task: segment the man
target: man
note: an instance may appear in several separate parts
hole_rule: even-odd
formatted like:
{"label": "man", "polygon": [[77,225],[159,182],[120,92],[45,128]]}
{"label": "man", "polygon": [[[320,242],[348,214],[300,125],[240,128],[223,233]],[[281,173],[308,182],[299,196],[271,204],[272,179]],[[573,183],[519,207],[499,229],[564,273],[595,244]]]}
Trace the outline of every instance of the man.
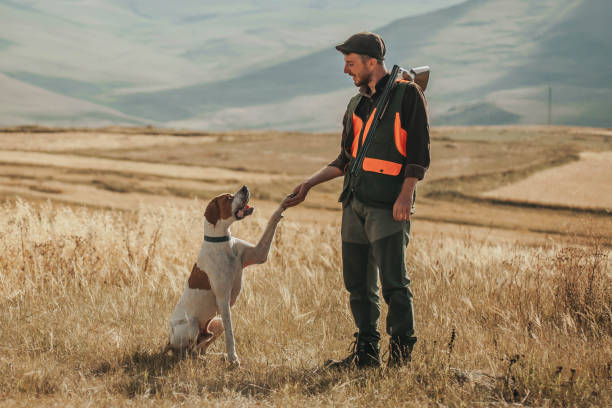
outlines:
{"label": "man", "polygon": [[370,127],[376,105],[387,81],[391,80],[384,63],[385,45],[381,37],[375,33],[363,32],[354,35],[335,48],[344,54],[344,72],[352,77],[360,93],[351,99],[344,116],[341,150],[337,158],[294,189],[294,197],[286,201],[287,208],[302,203],[311,187],[344,174],[344,187],[339,200],[343,207],[341,235],[342,239],[343,274],[345,285],[350,294],[350,307],[357,328],[355,350],[343,360],[329,362],[327,366],[336,368],[380,366],[380,334],[377,327],[380,314],[380,302],[378,292],[378,274],[381,280],[383,297],[388,305],[386,330],[390,337],[389,366],[400,366],[410,361],[412,349],[416,341],[411,293],[405,265],[405,250],[409,240],[410,218],[413,208],[417,181],[423,178],[430,162],[428,117],[425,99],[418,85],[402,81],[396,83],[391,93],[388,104],[363,161],[362,168],[353,176],[352,171]]}

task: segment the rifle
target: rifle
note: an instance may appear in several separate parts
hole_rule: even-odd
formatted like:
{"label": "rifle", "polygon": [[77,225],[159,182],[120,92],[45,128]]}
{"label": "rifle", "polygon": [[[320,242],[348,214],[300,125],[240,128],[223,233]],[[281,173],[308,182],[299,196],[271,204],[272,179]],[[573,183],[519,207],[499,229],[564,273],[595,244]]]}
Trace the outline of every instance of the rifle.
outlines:
{"label": "rifle", "polygon": [[423,92],[424,92],[428,84],[430,70],[430,66],[420,66],[408,70],[401,68],[399,69],[403,79],[408,81],[412,81],[419,85]]}
{"label": "rifle", "polygon": [[413,81],[419,85],[423,91],[427,87],[429,76],[429,67],[425,66],[414,68],[407,70],[401,68],[397,65],[393,65],[389,79],[384,88],[376,106],[371,126],[365,138],[364,145],[358,154],[351,170],[351,176],[356,176],[362,167],[363,161],[368,148],[371,143],[375,133],[376,129],[386,110],[391,92],[395,86],[397,78],[401,71],[403,80]]}

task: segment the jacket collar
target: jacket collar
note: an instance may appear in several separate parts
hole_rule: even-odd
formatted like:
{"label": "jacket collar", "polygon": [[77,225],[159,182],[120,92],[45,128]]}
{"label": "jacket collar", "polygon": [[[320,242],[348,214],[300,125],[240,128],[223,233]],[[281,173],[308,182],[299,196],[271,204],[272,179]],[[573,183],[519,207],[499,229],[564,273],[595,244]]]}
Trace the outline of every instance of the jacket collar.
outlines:
{"label": "jacket collar", "polygon": [[390,75],[388,72],[385,76],[384,76],[376,83],[375,88],[375,93],[371,95],[369,86],[365,85],[360,87],[359,92],[361,95],[369,98],[373,98],[375,94],[376,95],[380,95],[389,79]]}

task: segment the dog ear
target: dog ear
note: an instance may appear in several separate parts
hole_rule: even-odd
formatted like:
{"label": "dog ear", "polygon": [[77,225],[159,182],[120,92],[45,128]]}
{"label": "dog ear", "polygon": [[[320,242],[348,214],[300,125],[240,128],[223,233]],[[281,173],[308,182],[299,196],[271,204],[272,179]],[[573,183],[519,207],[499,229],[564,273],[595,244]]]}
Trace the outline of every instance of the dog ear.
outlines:
{"label": "dog ear", "polygon": [[215,225],[218,221],[220,217],[220,209],[218,201],[218,199],[216,198],[210,202],[207,207],[204,215],[206,219],[210,224]]}
{"label": "dog ear", "polygon": [[229,195],[224,196],[226,197],[220,198],[219,202],[220,214],[221,219],[226,219],[231,217],[232,215],[232,203],[234,199],[234,198]]}

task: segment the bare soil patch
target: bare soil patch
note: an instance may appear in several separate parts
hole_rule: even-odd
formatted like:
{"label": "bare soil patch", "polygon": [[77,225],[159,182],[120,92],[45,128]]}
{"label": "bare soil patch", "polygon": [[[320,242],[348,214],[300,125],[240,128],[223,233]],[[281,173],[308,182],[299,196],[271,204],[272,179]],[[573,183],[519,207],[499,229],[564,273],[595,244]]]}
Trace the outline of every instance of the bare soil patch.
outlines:
{"label": "bare soil patch", "polygon": [[574,207],[612,209],[612,152],[581,152],[579,161],[566,164],[562,166],[543,170],[521,181],[484,193],[483,197],[488,197],[513,201],[522,201],[530,203],[538,203]]}

